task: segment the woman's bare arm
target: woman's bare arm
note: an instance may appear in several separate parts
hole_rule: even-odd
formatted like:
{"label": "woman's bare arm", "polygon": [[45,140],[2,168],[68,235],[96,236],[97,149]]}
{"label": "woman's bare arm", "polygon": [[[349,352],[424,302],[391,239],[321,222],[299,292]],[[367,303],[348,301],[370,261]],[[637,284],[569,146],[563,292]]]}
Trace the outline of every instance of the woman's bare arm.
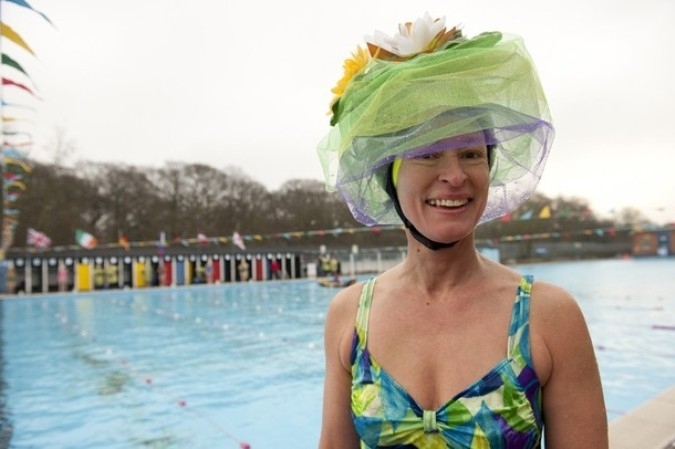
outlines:
{"label": "woman's bare arm", "polygon": [[327,314],[324,338],[325,354],[325,373],[322,422],[319,449],[359,449],[359,440],[354,427],[351,414],[351,374],[350,359],[351,337],[353,336],[357,305],[361,285],[354,285],[340,292],[332,301]]}
{"label": "woman's bare arm", "polygon": [[585,320],[577,303],[569,293],[555,286],[543,283],[534,283],[532,298],[533,308],[532,327],[542,338],[548,353],[547,377],[542,386],[543,413],[545,429],[546,449],[586,448],[608,449],[608,438],[607,417],[599,372],[591,339]]}

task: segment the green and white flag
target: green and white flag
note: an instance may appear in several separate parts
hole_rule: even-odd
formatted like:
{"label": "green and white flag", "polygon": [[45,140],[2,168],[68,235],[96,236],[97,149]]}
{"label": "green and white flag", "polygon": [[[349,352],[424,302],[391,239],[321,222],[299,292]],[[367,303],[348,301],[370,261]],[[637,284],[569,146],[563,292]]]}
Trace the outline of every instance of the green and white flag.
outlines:
{"label": "green and white flag", "polygon": [[92,235],[80,229],[77,228],[75,238],[77,244],[85,248],[90,249],[94,248],[98,243],[96,238]]}

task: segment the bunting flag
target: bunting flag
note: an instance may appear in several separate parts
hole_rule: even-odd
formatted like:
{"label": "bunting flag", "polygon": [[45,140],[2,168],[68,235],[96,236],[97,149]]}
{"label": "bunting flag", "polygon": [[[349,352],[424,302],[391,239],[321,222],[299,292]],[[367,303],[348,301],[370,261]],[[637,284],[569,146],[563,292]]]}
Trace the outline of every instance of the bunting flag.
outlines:
{"label": "bunting flag", "polygon": [[8,182],[10,182],[19,181],[23,179],[23,175],[18,173],[14,173],[10,170],[6,169],[3,174],[4,179]]}
{"label": "bunting flag", "polygon": [[127,251],[129,251],[130,247],[130,243],[126,236],[122,233],[120,233],[118,237],[118,241],[119,245]]}
{"label": "bunting flag", "polygon": [[4,145],[2,152],[5,157],[6,158],[10,158],[14,159],[21,160],[25,158],[25,156],[23,153],[12,147],[7,145]]}
{"label": "bunting flag", "polygon": [[[225,244],[233,243],[243,250],[247,250],[244,242],[260,242],[278,240],[282,239],[288,241],[295,239],[345,235],[353,235],[359,233],[371,233],[375,235],[387,231],[402,231],[406,228],[402,225],[384,225],[376,227],[342,228],[318,230],[283,232],[267,234],[239,235],[236,231],[232,237],[209,237],[210,241]],[[490,239],[476,240],[476,244],[485,244],[495,246],[500,243],[542,240],[569,240],[577,236],[584,236],[595,235],[605,239],[616,238],[619,232],[624,232],[632,233],[642,231],[643,227],[639,225],[631,225],[620,228],[608,227],[591,227],[583,230],[560,232],[555,231],[532,234],[523,234],[503,235]],[[3,221],[3,232],[8,240],[4,240],[0,246],[0,258],[2,255],[2,249],[7,250],[13,237],[12,233],[18,224],[18,219],[12,215],[5,214]],[[129,242],[132,247],[142,248],[156,247],[160,255],[165,254],[165,249],[170,245],[162,231],[159,240]],[[197,238],[187,239],[176,237],[173,242],[187,247],[197,242]],[[55,252],[78,249],[77,245],[53,246],[49,249]],[[118,241],[110,243],[99,244],[95,246],[106,248],[117,248],[121,245]],[[675,232],[675,222],[666,228]],[[19,212],[14,209],[7,209],[11,212],[14,211]]]}
{"label": "bunting flag", "polygon": [[560,218],[565,219],[569,218],[573,215],[569,205],[565,204],[564,204],[556,211],[556,215]]}
{"label": "bunting flag", "polygon": [[531,219],[533,215],[533,211],[531,210],[522,214],[519,218],[519,220],[529,220]]}
{"label": "bunting flag", "polygon": [[27,245],[32,246],[38,249],[45,249],[49,247],[52,243],[50,238],[44,233],[38,231],[32,228],[28,228],[27,233]]}
{"label": "bunting flag", "polygon": [[[23,111],[29,110],[35,112],[35,107],[5,101],[2,95],[0,109],[0,134],[2,138],[2,146],[0,153],[3,175],[3,218],[0,248],[0,259],[2,259],[7,250],[13,243],[15,230],[18,225],[18,219],[19,211],[11,208],[18,197],[27,188],[23,181],[23,173],[29,173],[32,169],[19,149],[32,146],[32,135],[25,127],[26,123],[33,124],[31,120],[23,117]],[[21,63],[5,52],[0,52],[0,67],[4,75],[5,68],[10,68],[11,76],[2,76],[0,86],[12,87],[24,91],[40,101],[35,83]],[[4,17],[0,16],[0,38],[8,40],[34,57],[35,52],[15,29],[3,21]],[[27,238],[28,246],[39,248],[48,248],[51,244],[51,240],[43,233],[29,227]],[[32,7],[27,0],[1,0],[3,9],[6,2],[29,10],[39,15],[51,25],[55,26],[46,15]],[[21,110],[13,110],[9,113],[5,113],[5,108],[21,108]],[[13,79],[19,72],[19,80]],[[10,47],[13,53],[15,49]]]}
{"label": "bunting flag", "polygon": [[26,190],[26,186],[23,182],[19,181],[12,181],[10,182],[4,182],[5,189],[7,190],[11,187],[16,187],[24,191]]}
{"label": "bunting flag", "polygon": [[3,22],[0,22],[0,35],[6,38],[22,48],[28,52],[32,55],[35,56],[34,52],[28,44],[22,39],[20,35],[13,30],[10,26]]}
{"label": "bunting flag", "polygon": [[240,234],[236,231],[233,234],[232,238],[233,244],[243,251],[245,251],[246,247],[243,239]]}
{"label": "bunting flag", "polygon": [[98,242],[96,238],[92,235],[80,229],[77,229],[75,236],[76,243],[82,247],[88,249],[92,249],[96,246]]}
{"label": "bunting flag", "polygon": [[541,210],[538,216],[541,219],[550,219],[551,217],[551,210],[549,205],[547,205]]}
{"label": "bunting flag", "polygon": [[11,245],[12,245],[14,237],[14,232],[18,224],[15,218],[5,215],[2,222],[2,244],[0,250],[0,257],[4,258],[4,256]]}
{"label": "bunting flag", "polygon": [[19,196],[19,193],[17,192],[13,192],[15,193],[8,193],[5,198],[5,203],[9,202],[13,202],[17,200]]}
{"label": "bunting flag", "polygon": [[32,169],[30,165],[24,161],[16,158],[9,157],[5,157],[4,162],[7,165],[15,165],[20,167],[22,168],[24,172],[29,173],[33,170]]}
{"label": "bunting flag", "polygon": [[208,237],[204,234],[202,233],[198,233],[197,236],[198,243],[199,242],[203,244],[208,244],[210,241]]}
{"label": "bunting flag", "polygon": [[0,105],[3,107],[10,107],[14,108],[27,109],[35,112],[36,110],[34,107],[30,106],[13,103],[8,102],[3,99],[0,99]]}
{"label": "bunting flag", "polygon": [[27,119],[25,119],[12,116],[5,116],[3,115],[0,119],[3,122],[7,122],[7,123],[11,122],[22,121],[30,121]]}
{"label": "bunting flag", "polygon": [[54,26],[54,25],[48,17],[43,13],[30,6],[29,3],[24,0],[3,0],[9,3],[12,3],[25,8],[29,9],[43,17],[50,25]]}
{"label": "bunting flag", "polygon": [[31,140],[20,142],[10,142],[6,140],[2,143],[3,146],[8,147],[29,147],[33,145],[33,143]]}
{"label": "bunting flag", "polygon": [[21,72],[28,77],[28,74],[20,64],[5,53],[2,53],[1,58],[1,64],[7,65],[15,69],[20,72]]}
{"label": "bunting flag", "polygon": [[2,85],[13,86],[23,90],[29,93],[35,97],[35,98],[39,99],[39,98],[36,93],[33,92],[30,88],[25,85],[7,78],[3,77],[2,78]]}

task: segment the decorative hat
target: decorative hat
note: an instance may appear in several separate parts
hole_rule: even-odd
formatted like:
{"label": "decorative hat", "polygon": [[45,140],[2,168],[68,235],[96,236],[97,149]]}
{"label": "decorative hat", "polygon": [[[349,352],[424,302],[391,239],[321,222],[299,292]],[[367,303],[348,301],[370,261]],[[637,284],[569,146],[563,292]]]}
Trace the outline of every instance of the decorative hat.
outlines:
{"label": "decorative hat", "polygon": [[389,165],[397,158],[407,158],[438,152],[438,143],[456,136],[483,132],[492,151],[488,204],[479,222],[491,220],[514,210],[531,195],[540,179],[554,135],[547,103],[534,65],[520,37],[490,31],[468,39],[455,27],[447,32],[444,18],[434,20],[427,13],[423,18],[399,26],[399,33],[392,37],[380,32],[366,39],[368,50],[359,47],[344,64],[344,76],[333,89],[331,130],[316,148],[323,167],[327,190],[338,190],[356,219],[366,225],[402,223],[385,188]]}

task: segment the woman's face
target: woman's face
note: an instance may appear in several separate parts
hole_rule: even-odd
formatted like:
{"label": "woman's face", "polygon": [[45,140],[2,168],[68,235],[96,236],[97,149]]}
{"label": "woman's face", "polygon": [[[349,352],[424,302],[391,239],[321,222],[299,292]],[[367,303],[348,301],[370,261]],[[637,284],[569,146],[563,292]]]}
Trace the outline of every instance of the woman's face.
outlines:
{"label": "woman's face", "polygon": [[442,242],[459,240],[473,232],[487,204],[489,185],[488,151],[483,133],[475,133],[446,140],[442,145],[434,144],[434,151],[403,159],[399,170],[396,190],[404,215],[422,234],[433,240]]}

